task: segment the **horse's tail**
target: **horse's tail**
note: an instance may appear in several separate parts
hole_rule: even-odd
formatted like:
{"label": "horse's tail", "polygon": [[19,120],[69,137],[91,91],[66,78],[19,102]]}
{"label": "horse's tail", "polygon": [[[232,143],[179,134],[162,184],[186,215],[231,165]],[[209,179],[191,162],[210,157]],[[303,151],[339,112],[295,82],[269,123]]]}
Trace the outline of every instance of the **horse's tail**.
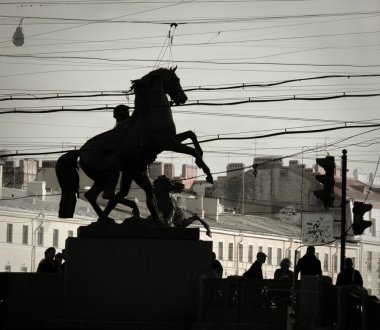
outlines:
{"label": "horse's tail", "polygon": [[78,169],[77,160],[79,156],[79,150],[74,150],[66,153],[61,156],[57,161],[55,169],[59,184],[61,188],[62,193],[59,208],[59,218],[72,218],[74,214],[79,187],[79,176]]}

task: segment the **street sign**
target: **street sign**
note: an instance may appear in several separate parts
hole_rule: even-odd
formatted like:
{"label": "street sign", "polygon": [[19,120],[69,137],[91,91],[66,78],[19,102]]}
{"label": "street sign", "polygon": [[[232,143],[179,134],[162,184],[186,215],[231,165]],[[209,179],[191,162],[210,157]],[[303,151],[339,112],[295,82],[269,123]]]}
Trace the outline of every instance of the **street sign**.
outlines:
{"label": "street sign", "polygon": [[321,244],[331,242],[334,240],[333,235],[333,215],[329,213],[303,213],[302,220],[302,243],[306,245],[310,245]]}

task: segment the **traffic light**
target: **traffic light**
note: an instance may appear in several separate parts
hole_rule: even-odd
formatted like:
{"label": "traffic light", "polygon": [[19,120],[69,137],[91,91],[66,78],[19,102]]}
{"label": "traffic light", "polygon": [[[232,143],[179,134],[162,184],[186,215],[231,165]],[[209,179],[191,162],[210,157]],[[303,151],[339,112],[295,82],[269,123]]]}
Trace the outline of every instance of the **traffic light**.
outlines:
{"label": "traffic light", "polygon": [[355,235],[361,235],[365,229],[371,226],[372,225],[372,221],[363,220],[363,218],[364,214],[372,209],[372,204],[365,204],[362,202],[354,202],[353,212],[354,216],[353,224],[352,226],[354,234]]}
{"label": "traffic light", "polygon": [[323,189],[315,190],[314,194],[317,198],[321,200],[325,208],[332,207],[334,206],[334,202],[335,198],[334,189],[335,182],[334,178],[335,170],[335,160],[333,156],[328,156],[324,158],[317,158],[316,161],[318,165],[325,169],[325,175],[316,175],[316,180],[323,184]]}

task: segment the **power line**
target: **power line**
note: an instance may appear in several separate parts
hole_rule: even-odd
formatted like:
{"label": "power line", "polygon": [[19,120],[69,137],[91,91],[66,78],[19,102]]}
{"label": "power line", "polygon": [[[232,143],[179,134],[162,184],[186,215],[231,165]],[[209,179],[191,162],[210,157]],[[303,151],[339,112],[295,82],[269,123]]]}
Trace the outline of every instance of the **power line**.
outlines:
{"label": "power line", "polygon": [[[263,83],[247,83],[235,84],[224,86],[219,86],[221,85],[210,87],[203,86],[184,88],[184,92],[195,91],[214,91],[223,90],[242,89],[254,87],[261,87],[259,88],[277,86],[297,82],[319,80],[334,79],[345,78],[349,79],[356,78],[375,78],[380,77],[380,74],[365,74],[331,75],[326,75],[302,78],[288,79],[279,81]],[[50,96],[36,96],[36,95],[25,97],[11,95],[4,98],[0,98],[0,101],[29,100],[42,100],[66,98],[83,98],[119,96],[124,96],[134,95],[134,93],[131,89],[130,91],[108,92],[110,91],[82,92],[57,92]],[[87,94],[80,94],[85,93]]]}
{"label": "power line", "polygon": [[[328,128],[322,129],[311,130],[295,131],[288,131],[286,130],[282,132],[273,133],[259,136],[239,137],[219,137],[212,139],[202,140],[198,143],[205,143],[214,141],[229,140],[251,140],[264,138],[281,135],[296,134],[307,134],[311,133],[331,131],[344,129],[361,128],[380,127],[380,124],[373,124],[371,125],[355,125],[347,126],[349,125]],[[69,150],[64,151],[53,151],[49,152],[27,153],[10,153],[3,156],[5,157],[21,156],[32,155],[39,155],[58,154],[68,152]],[[286,156],[281,158],[287,158]]]}
{"label": "power line", "polygon": [[[225,106],[238,105],[250,103],[265,103],[274,102],[297,101],[315,101],[330,100],[344,98],[362,98],[375,97],[380,96],[380,93],[352,94],[343,92],[338,94],[326,96],[297,96],[295,95],[275,98],[263,97],[261,98],[257,97],[253,98],[249,97],[245,99],[237,101],[227,102],[208,102],[196,101],[190,102],[180,105],[172,105],[172,107],[176,107],[201,106]],[[12,114],[22,113],[27,114],[46,113],[69,112],[89,112],[105,110],[111,109],[107,106],[103,106],[92,108],[85,109],[75,108],[66,108],[62,106],[58,109],[40,110],[23,110],[15,108],[15,107],[11,110],[0,111],[0,115],[14,113]],[[135,109],[131,105],[130,109]],[[168,105],[162,105],[165,107]]]}

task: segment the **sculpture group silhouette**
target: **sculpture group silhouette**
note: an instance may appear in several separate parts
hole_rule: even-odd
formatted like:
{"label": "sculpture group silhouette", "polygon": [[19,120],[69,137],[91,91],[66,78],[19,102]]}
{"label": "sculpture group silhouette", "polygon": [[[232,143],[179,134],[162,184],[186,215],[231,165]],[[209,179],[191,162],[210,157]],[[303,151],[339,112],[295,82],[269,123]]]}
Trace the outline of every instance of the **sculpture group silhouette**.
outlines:
{"label": "sculpture group silhouette", "polygon": [[[197,165],[205,172],[207,182],[214,183],[210,170],[202,158],[203,152],[193,131],[188,131],[177,134],[171,110],[171,101],[180,106],[187,101],[187,97],[181,86],[180,81],[175,72],[177,68],[169,69],[160,68],[151,72],[140,79],[132,81],[132,89],[135,95],[135,107],[130,119],[110,130],[96,136],[87,141],[80,149],[67,152],[58,159],[56,166],[56,172],[62,193],[59,211],[59,218],[73,218],[79,186],[78,163],[86,175],[94,181],[93,186],[86,192],[85,196],[94,209],[98,216],[98,223],[115,223],[107,216],[118,203],[122,203],[133,208],[134,215],[138,215],[138,208],[133,206],[133,202],[126,199],[132,180],[136,181],[147,194],[147,205],[154,221],[166,226],[171,225],[159,214],[155,197],[152,193],[153,189],[147,173],[147,166],[153,162],[157,155],[163,151],[169,151],[186,154],[193,156]],[[97,198],[102,191],[105,199],[110,200],[104,210],[97,204]],[[119,193],[115,192],[120,173],[123,173]],[[193,147],[181,143],[187,139],[192,139]],[[168,94],[172,101],[167,98]]]}

